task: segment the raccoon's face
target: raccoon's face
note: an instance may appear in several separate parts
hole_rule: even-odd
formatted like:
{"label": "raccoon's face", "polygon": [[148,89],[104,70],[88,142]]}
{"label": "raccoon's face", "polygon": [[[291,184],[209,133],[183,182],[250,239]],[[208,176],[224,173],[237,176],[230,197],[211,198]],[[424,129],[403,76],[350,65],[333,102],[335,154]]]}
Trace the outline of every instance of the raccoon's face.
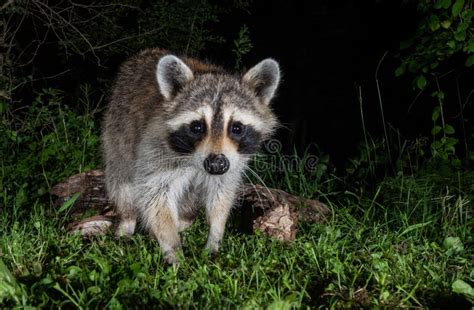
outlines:
{"label": "raccoon's face", "polygon": [[167,142],[170,148],[179,156],[188,156],[195,167],[214,175],[221,175],[229,171],[241,171],[251,155],[258,151],[262,141],[272,133],[277,123],[276,118],[270,108],[269,104],[277,88],[280,78],[280,73],[278,63],[271,59],[266,59],[252,68],[242,77],[233,76],[221,73],[212,73],[194,74],[188,66],[178,58],[171,54],[160,59],[157,68],[157,78],[160,91],[165,100],[167,136]]}

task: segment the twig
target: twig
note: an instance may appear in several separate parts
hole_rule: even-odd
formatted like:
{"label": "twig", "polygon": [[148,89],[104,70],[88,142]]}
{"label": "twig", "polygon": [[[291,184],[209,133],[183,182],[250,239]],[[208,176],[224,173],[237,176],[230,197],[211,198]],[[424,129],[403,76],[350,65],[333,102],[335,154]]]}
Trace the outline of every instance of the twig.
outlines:
{"label": "twig", "polygon": [[0,8],[0,12],[1,11],[5,9],[10,5],[14,3],[14,0],[8,0],[7,2],[3,4]]}
{"label": "twig", "polygon": [[155,33],[164,28],[162,27],[160,27],[137,35],[133,35],[121,38],[111,42],[98,46],[94,47],[95,50],[101,49],[114,44],[131,39],[140,37]]}
{"label": "twig", "polygon": [[32,1],[38,6],[42,6],[49,10],[51,13],[57,16],[56,20],[61,20],[66,24],[80,36],[83,40],[89,47],[91,52],[94,56],[96,59],[99,66],[100,66],[101,61],[99,57],[95,54],[94,48],[91,43],[79,29],[73,24],[60,15],[60,14],[47,5],[42,3],[39,1]]}
{"label": "twig", "polygon": [[386,50],[384,54],[378,63],[375,74],[375,79],[377,88],[379,103],[381,114],[383,125],[384,133],[386,141],[390,163],[392,164],[392,160],[390,146],[389,144],[387,131],[385,121],[383,106],[382,100],[380,87],[378,77],[378,72],[381,64],[388,53]]}
{"label": "twig", "polygon": [[[367,150],[367,154],[369,163],[371,162],[370,151],[368,142],[366,129],[364,115],[363,108],[362,91],[360,86],[358,87],[359,97],[359,101],[361,118],[363,131],[365,142]],[[374,170],[372,168],[372,165],[370,165],[370,170]],[[371,172],[374,173],[374,171]]]}

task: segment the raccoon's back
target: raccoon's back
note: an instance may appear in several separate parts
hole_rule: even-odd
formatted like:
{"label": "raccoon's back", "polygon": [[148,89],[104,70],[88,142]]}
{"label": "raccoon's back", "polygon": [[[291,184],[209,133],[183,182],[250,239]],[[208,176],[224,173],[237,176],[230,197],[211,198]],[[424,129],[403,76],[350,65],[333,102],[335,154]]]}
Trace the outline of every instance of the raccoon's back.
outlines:
{"label": "raccoon's back", "polygon": [[159,92],[158,85],[155,76],[156,65],[165,52],[159,49],[150,49],[142,52],[125,62],[121,67],[112,90],[103,125],[102,142],[108,174],[119,174],[124,178],[130,177],[128,170],[134,166],[138,145],[148,122],[159,113],[163,99]]}

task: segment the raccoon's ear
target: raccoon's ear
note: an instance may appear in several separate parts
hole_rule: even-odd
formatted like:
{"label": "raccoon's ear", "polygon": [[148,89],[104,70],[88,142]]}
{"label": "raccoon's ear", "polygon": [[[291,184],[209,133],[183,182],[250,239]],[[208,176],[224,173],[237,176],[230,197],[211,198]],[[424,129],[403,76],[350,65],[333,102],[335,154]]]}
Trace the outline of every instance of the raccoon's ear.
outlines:
{"label": "raccoon's ear", "polygon": [[169,100],[175,96],[179,90],[183,87],[194,78],[193,73],[189,67],[181,60],[177,57],[173,55],[168,55],[161,58],[158,63],[156,72],[156,76],[161,94],[167,99]]}
{"label": "raccoon's ear", "polygon": [[253,67],[244,75],[242,79],[243,83],[247,85],[252,89],[253,89],[257,96],[264,104],[268,104],[273,97],[275,93],[279,83],[280,79],[280,71],[278,63],[274,60],[269,58],[262,61]]}

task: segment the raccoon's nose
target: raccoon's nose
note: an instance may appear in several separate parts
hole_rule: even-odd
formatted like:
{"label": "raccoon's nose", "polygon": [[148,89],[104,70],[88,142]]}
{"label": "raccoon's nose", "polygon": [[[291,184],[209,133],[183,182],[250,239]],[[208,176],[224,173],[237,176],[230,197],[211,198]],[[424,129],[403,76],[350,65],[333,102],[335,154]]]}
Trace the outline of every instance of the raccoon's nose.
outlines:
{"label": "raccoon's nose", "polygon": [[226,173],[228,170],[230,165],[229,161],[225,155],[223,154],[216,155],[214,154],[210,154],[204,161],[204,167],[207,172],[211,174],[216,174],[218,175]]}

